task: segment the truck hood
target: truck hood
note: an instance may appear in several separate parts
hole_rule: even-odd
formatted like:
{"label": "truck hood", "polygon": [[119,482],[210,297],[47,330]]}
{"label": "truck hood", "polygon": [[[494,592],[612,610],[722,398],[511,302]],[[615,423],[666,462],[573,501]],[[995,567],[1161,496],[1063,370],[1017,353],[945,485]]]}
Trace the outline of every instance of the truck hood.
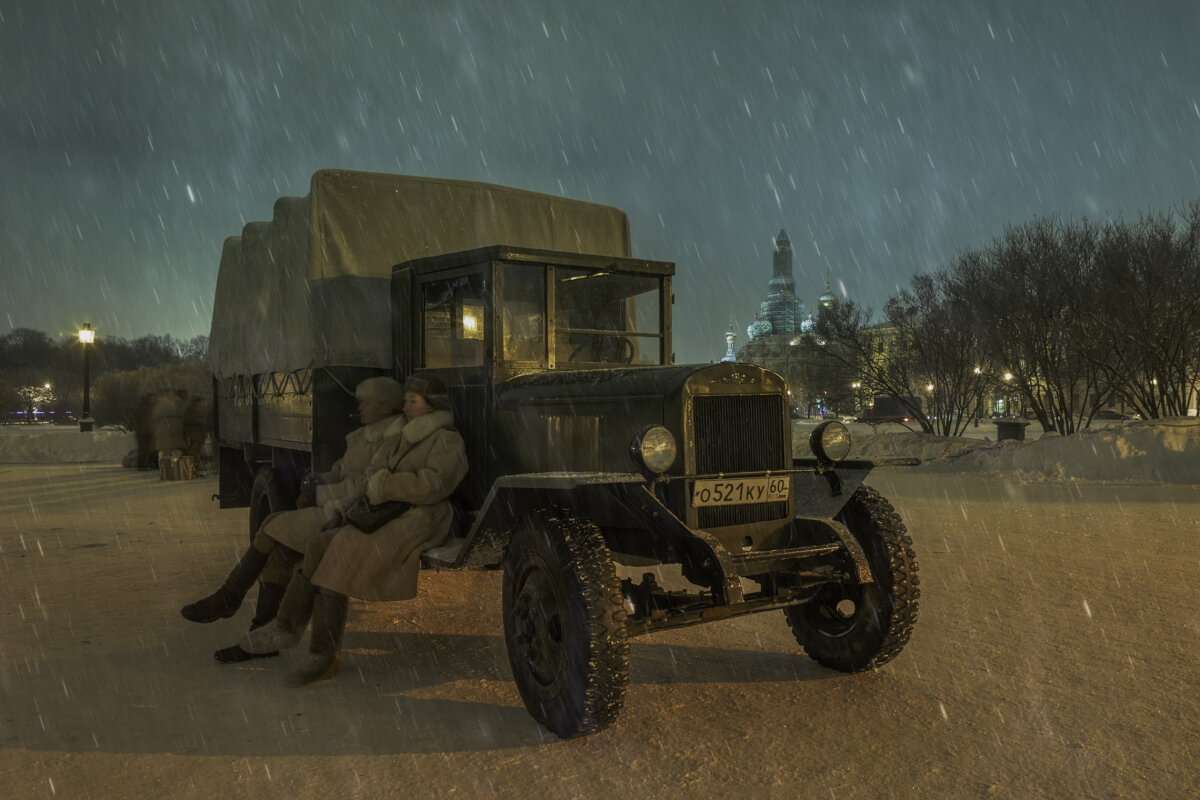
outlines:
{"label": "truck hood", "polygon": [[514,404],[531,402],[538,403],[602,401],[616,399],[653,398],[660,399],[679,392],[689,380],[694,379],[709,383],[761,384],[775,374],[756,365],[731,363],[720,363],[567,371],[550,371],[518,375],[497,386],[496,399],[501,408],[509,408]]}

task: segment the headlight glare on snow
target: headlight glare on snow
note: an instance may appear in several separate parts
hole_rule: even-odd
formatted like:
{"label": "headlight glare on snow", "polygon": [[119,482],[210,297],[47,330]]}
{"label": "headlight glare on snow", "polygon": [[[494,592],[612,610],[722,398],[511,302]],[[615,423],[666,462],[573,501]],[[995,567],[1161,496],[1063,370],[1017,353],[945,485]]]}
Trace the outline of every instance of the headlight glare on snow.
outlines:
{"label": "headlight glare on snow", "polygon": [[677,444],[674,436],[668,429],[660,425],[650,425],[638,431],[631,444],[631,455],[636,463],[653,473],[663,473],[673,465],[677,456]]}
{"label": "headlight glare on snow", "polygon": [[810,446],[813,452],[819,460],[831,463],[835,463],[845,458],[850,453],[851,441],[848,429],[844,424],[836,421],[826,421],[817,426],[812,433],[810,439]]}

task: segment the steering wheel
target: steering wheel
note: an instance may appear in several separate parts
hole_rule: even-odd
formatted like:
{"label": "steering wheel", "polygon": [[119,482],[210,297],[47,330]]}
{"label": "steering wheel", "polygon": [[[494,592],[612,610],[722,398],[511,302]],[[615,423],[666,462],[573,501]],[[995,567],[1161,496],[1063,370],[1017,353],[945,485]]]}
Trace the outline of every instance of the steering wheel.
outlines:
{"label": "steering wheel", "polygon": [[626,364],[632,364],[635,356],[635,347],[630,337],[618,337],[617,346],[617,354],[615,363]]}
{"label": "steering wheel", "polygon": [[582,360],[581,356],[586,355],[591,357],[587,361],[596,363],[632,364],[636,353],[635,346],[629,337],[621,336],[597,336],[593,335],[590,342],[586,342],[575,347],[567,358],[568,363]]}

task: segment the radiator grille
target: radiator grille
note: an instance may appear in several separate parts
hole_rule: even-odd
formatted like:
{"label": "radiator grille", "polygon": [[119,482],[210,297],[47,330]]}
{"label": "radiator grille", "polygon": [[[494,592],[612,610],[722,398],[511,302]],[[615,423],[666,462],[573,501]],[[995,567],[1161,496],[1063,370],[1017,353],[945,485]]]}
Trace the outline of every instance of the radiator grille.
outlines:
{"label": "radiator grille", "polygon": [[[695,433],[697,474],[752,472],[785,469],[789,464],[784,429],[784,401],[781,395],[711,395],[693,397],[693,429]],[[781,518],[788,513],[788,502],[697,508],[697,525],[702,528],[722,527]]]}

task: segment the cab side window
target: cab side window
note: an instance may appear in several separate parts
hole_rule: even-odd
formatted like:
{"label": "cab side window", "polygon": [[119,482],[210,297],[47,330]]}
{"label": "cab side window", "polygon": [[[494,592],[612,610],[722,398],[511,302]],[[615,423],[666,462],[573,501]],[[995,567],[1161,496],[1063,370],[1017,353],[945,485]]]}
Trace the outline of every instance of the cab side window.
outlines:
{"label": "cab side window", "polygon": [[422,291],[423,319],[423,365],[428,368],[475,366],[484,364],[486,320],[483,290],[483,277],[479,275],[467,275],[424,284]]}
{"label": "cab side window", "polygon": [[524,264],[502,264],[500,276],[503,298],[502,341],[502,358],[508,361],[545,363],[546,358],[546,294],[545,271],[541,266]]}

